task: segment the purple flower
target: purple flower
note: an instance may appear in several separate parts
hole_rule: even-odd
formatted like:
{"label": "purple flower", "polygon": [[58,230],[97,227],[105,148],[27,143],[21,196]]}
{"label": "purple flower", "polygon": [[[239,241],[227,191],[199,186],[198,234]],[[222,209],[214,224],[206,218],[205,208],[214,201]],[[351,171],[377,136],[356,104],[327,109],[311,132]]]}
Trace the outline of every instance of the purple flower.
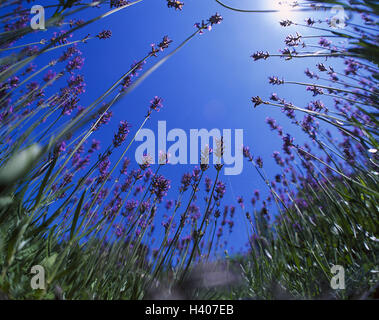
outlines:
{"label": "purple flower", "polygon": [[100,141],[99,141],[95,139],[93,139],[92,142],[90,149],[89,148],[88,153],[92,153],[100,149]]}
{"label": "purple flower", "polygon": [[122,169],[120,171],[121,174],[125,174],[127,173],[127,169],[130,163],[130,160],[126,157],[125,157],[123,162]]}
{"label": "purple flower", "polygon": [[119,223],[113,225],[114,231],[115,234],[118,238],[123,236],[125,232],[125,227],[124,227]]}
{"label": "purple flower", "polygon": [[134,178],[135,181],[137,181],[141,179],[142,179],[143,175],[141,171],[141,169],[134,169],[130,174],[132,178]]}
{"label": "purple flower", "polygon": [[296,52],[294,48],[292,52],[291,51],[288,47],[285,48],[278,51],[284,55],[288,55],[291,56],[292,54],[296,54]]}
{"label": "purple flower", "polygon": [[73,173],[66,173],[63,178],[63,180],[61,184],[59,189],[61,189],[68,185],[72,180],[73,178]]}
{"label": "purple flower", "polygon": [[282,167],[284,166],[284,162],[280,155],[281,154],[277,151],[274,151],[273,156],[273,157],[278,165]]}
{"label": "purple flower", "polygon": [[284,105],[283,110],[290,119],[294,119],[295,118],[295,114],[292,103],[284,102]]}
{"label": "purple flower", "polygon": [[107,111],[103,113],[102,112],[100,113],[101,117],[100,118],[97,122],[95,126],[94,130],[97,130],[101,125],[109,123],[110,120],[113,115],[113,112],[111,111]]}
{"label": "purple flower", "polygon": [[57,145],[55,149],[55,154],[58,155],[63,152],[66,151],[66,143],[67,142],[63,141],[58,144]]}
{"label": "purple flower", "polygon": [[240,208],[244,209],[244,201],[242,196],[238,196],[237,199],[237,203],[242,207]]}
{"label": "purple flower", "polygon": [[159,47],[161,51],[164,51],[165,48],[166,50],[173,41],[172,40],[167,37],[169,36],[164,36],[163,40],[158,44],[158,48]]}
{"label": "purple flower", "polygon": [[82,25],[85,21],[82,19],[71,19],[69,22],[70,28],[72,28],[74,26],[78,26]]}
{"label": "purple flower", "polygon": [[147,62],[145,60],[143,61],[135,61],[130,67],[132,71],[131,72],[131,76],[138,76],[138,71],[141,71],[143,69],[143,65]]}
{"label": "purple flower", "polygon": [[243,146],[243,156],[246,158],[250,158],[251,156],[250,152],[250,148],[247,146]]}
{"label": "purple flower", "polygon": [[105,157],[99,164],[98,168],[100,173],[99,182],[103,182],[107,175],[110,165],[110,161],[108,157]]}
{"label": "purple flower", "polygon": [[167,0],[167,4],[168,8],[175,8],[175,10],[179,10],[181,11],[183,7],[184,4],[185,3],[177,0]]}
{"label": "purple flower", "polygon": [[154,99],[151,100],[150,103],[148,114],[148,116],[154,111],[155,111],[159,112],[162,107],[162,103],[163,99],[157,96],[155,96]]}
{"label": "purple flower", "polygon": [[[9,85],[12,89],[13,88],[17,87],[19,80],[20,79],[16,76],[15,76],[10,79],[9,80]],[[50,69],[49,71],[51,71]]]}
{"label": "purple flower", "polygon": [[80,56],[77,56],[68,62],[68,63],[66,67],[67,71],[72,72],[72,71],[77,69],[81,69],[84,63],[84,58]]}
{"label": "purple flower", "polygon": [[132,194],[135,196],[139,195],[138,194],[143,192],[144,191],[144,187],[142,186],[137,186],[135,189],[134,193]]}
{"label": "purple flower", "polygon": [[283,140],[283,149],[286,153],[290,155],[291,153],[290,149],[293,145],[294,138],[293,138],[288,134],[287,134],[282,138]]}
{"label": "purple flower", "polygon": [[180,192],[185,192],[188,188],[190,186],[192,179],[192,175],[189,173],[184,173],[181,180],[181,185],[179,189]]}
{"label": "purple flower", "polygon": [[320,38],[319,43],[322,47],[329,47],[331,45],[331,41],[328,40],[324,38]]}
{"label": "purple flower", "polygon": [[17,20],[14,21],[6,24],[4,26],[4,30],[7,31],[14,31],[27,27],[29,22],[29,18],[27,14],[22,14],[24,15],[19,15]]}
{"label": "purple flower", "polygon": [[256,165],[257,163],[258,167],[262,168],[263,166],[263,161],[261,157],[259,155],[256,160]]}
{"label": "purple flower", "polygon": [[192,221],[195,221],[199,219],[200,217],[201,216],[199,207],[197,206],[193,203],[189,206],[188,211],[189,213]]}
{"label": "purple flower", "polygon": [[321,95],[323,94],[323,90],[322,89],[315,86],[309,86],[305,89],[308,91],[309,91],[313,92],[313,96]]}
{"label": "purple flower", "polygon": [[325,109],[325,112],[327,112],[327,110],[324,105],[322,101],[318,100],[316,101],[312,101],[310,106],[309,107],[310,110],[316,111],[320,111],[324,109]]}
{"label": "purple flower", "polygon": [[167,199],[166,204],[165,206],[166,210],[170,210],[173,206],[174,205],[174,201],[172,200],[168,200]]}
{"label": "purple flower", "polygon": [[143,213],[147,211],[147,209],[148,211],[151,205],[149,201],[145,201],[141,203],[140,208],[139,208],[141,213]]}
{"label": "purple flower", "polygon": [[235,213],[235,207],[234,206],[230,206],[230,214],[231,218],[233,218]]}
{"label": "purple flower", "polygon": [[295,199],[295,202],[297,206],[301,209],[304,209],[308,207],[308,204],[306,200],[302,198],[299,198]]}
{"label": "purple flower", "polygon": [[278,77],[272,76],[270,76],[269,79],[269,84],[278,85],[280,85],[284,83],[284,82],[283,78],[281,81]]}
{"label": "purple flower", "polygon": [[325,68],[324,64],[320,63],[318,64],[317,65],[317,66],[319,70],[319,71],[323,72],[327,71],[326,66]]}
{"label": "purple flower", "polygon": [[128,200],[125,205],[124,208],[124,210],[123,215],[125,216],[130,213],[134,211],[138,206],[138,201],[133,199],[134,200]]}
{"label": "purple flower", "polygon": [[356,61],[353,59],[348,59],[344,62],[346,66],[347,64],[347,68],[345,69],[345,73],[346,75],[350,75],[351,74],[356,75],[358,70],[359,70],[360,66],[360,64]]}
{"label": "purple flower", "polygon": [[144,172],[144,181],[147,182],[153,174],[153,172],[150,168],[148,169]]}
{"label": "purple flower", "polygon": [[254,60],[255,61],[262,59],[266,60],[270,55],[268,52],[259,51],[251,55],[251,56]]}
{"label": "purple flower", "polygon": [[298,33],[295,34],[297,35],[288,35],[285,40],[286,45],[291,46],[289,47],[297,46],[299,45],[302,37],[302,35]]}
{"label": "purple flower", "polygon": [[25,74],[30,73],[35,71],[36,67],[36,65],[32,63],[28,65],[25,70]]}
{"label": "purple flower", "polygon": [[63,30],[62,29],[59,33],[55,32],[53,33],[53,37],[51,38],[51,42],[55,42],[56,46],[58,44],[63,45],[61,44],[65,44],[68,42],[68,38],[72,38],[73,34],[67,34],[67,31]]}
{"label": "purple flower", "polygon": [[200,176],[201,170],[197,167],[196,166],[193,170],[192,176],[193,178],[193,180],[195,183],[199,181],[200,180]]}
{"label": "purple flower", "polygon": [[80,158],[76,165],[75,170],[79,170],[82,169],[87,166],[90,161],[90,156],[88,155],[84,158]]}
{"label": "purple flower", "polygon": [[308,26],[312,26],[316,23],[314,19],[310,18],[306,19],[305,22],[306,22]]}
{"label": "purple flower", "polygon": [[278,23],[280,24],[280,25],[284,27],[287,27],[293,24],[293,22],[289,20],[284,20]]}
{"label": "purple flower", "polygon": [[200,23],[202,24],[198,23],[195,23],[194,25],[199,31],[200,36],[202,34],[203,34],[205,29],[211,30],[211,26],[205,23],[204,20]]}
{"label": "purple flower", "polygon": [[309,70],[309,69],[308,67],[305,71],[305,75],[311,79],[315,78],[318,79],[319,77],[314,73]]}
{"label": "purple flower", "polygon": [[110,3],[110,8],[115,7],[117,8],[120,7],[124,6],[130,3],[130,1],[124,0],[111,0]]}
{"label": "purple flower", "polygon": [[110,191],[106,188],[102,188],[96,200],[96,202],[100,205],[104,200],[107,196],[109,192]]}
{"label": "purple flower", "polygon": [[218,181],[216,184],[215,189],[216,194],[214,195],[214,199],[217,201],[223,198],[224,195],[226,191],[226,187],[224,183],[222,181]]}
{"label": "purple flower", "polygon": [[86,84],[84,81],[84,77],[82,75],[78,75],[74,76],[72,75],[68,81],[68,84],[71,89],[73,89],[76,94],[80,94],[85,92],[84,86],[85,88]]}
{"label": "purple flower", "polygon": [[211,25],[211,26],[215,24],[220,24],[223,19],[222,16],[217,13],[215,15],[211,16],[208,20],[208,21]]}
{"label": "purple flower", "polygon": [[59,59],[60,62],[65,61],[72,57],[73,55],[78,54],[80,55],[81,53],[82,52],[78,50],[76,45],[69,47],[62,55]]}
{"label": "purple flower", "polygon": [[111,30],[105,30],[101,32],[97,35],[95,36],[98,37],[100,39],[109,39],[112,35],[112,34]]}
{"label": "purple flower", "polygon": [[166,179],[164,176],[160,175],[156,175],[152,178],[151,187],[151,191],[156,197],[159,202],[162,200],[162,199],[167,193],[170,187],[170,180]]}
{"label": "purple flower", "polygon": [[208,177],[206,177],[205,180],[205,189],[206,193],[209,193],[211,189],[212,184],[212,180]]}
{"label": "purple flower", "polygon": [[278,127],[276,123],[275,119],[268,117],[266,119],[266,123],[270,126],[271,130],[276,130]]}
{"label": "purple flower", "polygon": [[21,52],[26,55],[28,56],[32,56],[37,54],[39,52],[39,48],[36,46],[26,46]]}
{"label": "purple flower", "polygon": [[49,82],[51,80],[56,76],[56,72],[52,71],[54,70],[49,69],[47,73],[44,75],[43,79],[45,82]]}
{"label": "purple flower", "polygon": [[254,102],[254,107],[258,107],[257,106],[262,104],[264,103],[262,99],[258,96],[254,97],[252,97],[251,100],[253,104]]}

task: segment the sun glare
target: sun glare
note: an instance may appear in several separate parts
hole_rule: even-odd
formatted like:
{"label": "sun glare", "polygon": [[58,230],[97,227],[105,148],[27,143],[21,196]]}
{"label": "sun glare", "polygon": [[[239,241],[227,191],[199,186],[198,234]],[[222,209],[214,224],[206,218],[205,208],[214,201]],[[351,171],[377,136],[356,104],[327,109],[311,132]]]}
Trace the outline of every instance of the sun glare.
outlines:
{"label": "sun glare", "polygon": [[280,19],[286,19],[290,18],[293,14],[294,13],[290,10],[294,8],[290,5],[294,2],[293,1],[279,0],[272,0],[273,4],[272,6],[274,10],[279,10],[279,12],[277,14]]}

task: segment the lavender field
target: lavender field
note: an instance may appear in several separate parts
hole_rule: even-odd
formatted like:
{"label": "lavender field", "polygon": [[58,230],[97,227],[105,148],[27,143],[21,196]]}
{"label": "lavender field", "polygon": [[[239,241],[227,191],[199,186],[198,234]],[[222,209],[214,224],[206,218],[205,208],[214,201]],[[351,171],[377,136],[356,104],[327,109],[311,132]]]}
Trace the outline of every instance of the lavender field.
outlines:
{"label": "lavender field", "polygon": [[379,145],[378,138],[379,90],[379,4],[373,0],[278,1],[274,0],[50,0],[0,0],[0,299],[118,300],[163,299],[193,300],[352,299],[379,299]]}

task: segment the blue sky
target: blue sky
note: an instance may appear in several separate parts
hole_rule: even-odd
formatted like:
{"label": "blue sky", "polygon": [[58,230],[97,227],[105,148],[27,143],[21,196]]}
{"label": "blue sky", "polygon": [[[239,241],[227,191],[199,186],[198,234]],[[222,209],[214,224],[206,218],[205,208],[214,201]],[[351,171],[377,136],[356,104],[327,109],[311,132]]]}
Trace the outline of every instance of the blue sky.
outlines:
{"label": "blue sky", "polygon": [[[251,14],[228,11],[212,0],[187,0],[182,12],[167,8],[165,0],[145,0],[140,3],[93,24],[74,36],[73,41],[88,33],[94,35],[105,29],[112,30],[112,37],[107,40],[93,40],[79,46],[86,60],[82,71],[87,83],[86,92],[81,99],[82,106],[88,105],[129,69],[130,65],[144,56],[150,49],[150,43],[159,43],[166,34],[174,41],[168,51],[172,50],[194,31],[194,23],[207,19],[218,11],[224,18],[222,23],[213,27],[212,31],[196,37],[149,77],[136,89],[115,106],[111,123],[92,137],[110,143],[120,120],[128,120],[136,130],[144,118],[150,100],[157,95],[164,99],[164,108],[153,116],[145,127],[156,131],[158,119],[167,121],[167,129],[180,128],[189,133],[189,129],[244,129],[244,144],[249,146],[255,156],[263,156],[266,171],[272,177],[279,171],[271,156],[274,150],[281,151],[281,141],[275,133],[271,132],[265,121],[268,116],[276,119],[282,127],[289,128],[298,143],[304,141],[301,133],[293,128],[281,111],[269,106],[260,106],[254,110],[250,98],[257,95],[267,100],[273,91],[304,108],[313,97],[304,88],[296,86],[274,87],[268,84],[268,77],[273,75],[292,80],[309,82],[303,71],[308,67],[314,70],[319,58],[286,62],[278,58],[253,62],[249,55],[259,50],[276,53],[285,46],[283,41],[285,36],[298,30],[305,35],[318,34],[314,31],[280,27],[278,21],[284,17],[280,14]],[[249,164],[245,162],[243,174],[220,178],[226,182],[228,191],[223,203],[237,206],[236,197],[242,194],[248,207],[254,189],[266,190],[264,183]],[[175,199],[181,176],[184,172],[192,170],[193,166],[177,166],[164,167],[162,173],[172,180],[172,187],[167,199]],[[234,232],[229,242],[237,249],[244,245],[246,238],[243,213],[237,210]],[[227,3],[242,8],[269,8],[269,0],[249,0],[231,1]],[[308,17],[307,13],[297,13],[287,17],[301,23]],[[81,18],[97,15],[104,9],[89,9]],[[134,158],[135,143],[128,154],[128,158]],[[44,35],[41,31],[30,38],[40,39]],[[48,60],[41,58],[36,61],[41,65]],[[205,204],[199,198],[202,210]],[[53,12],[47,10],[47,17]],[[151,66],[150,62],[144,70]]]}

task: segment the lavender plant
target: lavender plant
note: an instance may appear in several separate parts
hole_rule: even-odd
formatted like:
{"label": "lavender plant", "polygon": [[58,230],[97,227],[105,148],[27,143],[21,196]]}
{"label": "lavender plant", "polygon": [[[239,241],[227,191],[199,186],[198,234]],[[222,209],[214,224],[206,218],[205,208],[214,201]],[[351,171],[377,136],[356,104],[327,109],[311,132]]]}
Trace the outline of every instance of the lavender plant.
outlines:
{"label": "lavender plant", "polygon": [[[377,122],[378,94],[377,25],[378,7],[372,1],[356,1],[342,4],[346,11],[362,19],[358,24],[346,20],[344,29],[332,29],[330,20],[308,18],[305,22],[282,20],[280,26],[295,30],[285,40],[286,47],[277,54],[261,51],[251,54],[252,61],[281,58],[288,63],[295,59],[319,58],[319,62],[304,70],[310,83],[299,82],[286,75],[269,75],[268,83],[279,87],[293,84],[313,96],[306,107],[274,93],[266,99],[258,95],[250,99],[256,108],[277,107],[308,136],[309,143],[297,144],[290,128],[283,128],[270,116],[266,122],[283,142],[282,152],[272,151],[279,172],[266,172],[262,158],[243,146],[243,153],[248,163],[253,166],[268,188],[268,196],[261,190],[255,190],[250,204],[245,203],[243,195],[238,198],[239,208],[223,203],[227,189],[221,171],[223,164],[210,165],[206,160],[182,176],[179,187],[172,184],[167,164],[169,156],[161,153],[159,164],[152,165],[150,155],[145,154],[143,164],[133,165],[128,153],[138,134],[165,104],[160,96],[147,100],[145,117],[137,125],[125,119],[119,123],[111,141],[99,141],[92,137],[111,123],[116,105],[159,67],[194,38],[222,22],[223,18],[218,13],[195,25],[194,32],[169,53],[174,41],[165,35],[119,75],[117,80],[86,107],[80,103],[86,88],[85,76],[80,72],[86,60],[80,48],[90,41],[107,41],[112,35],[111,30],[103,29],[96,34],[77,38],[78,31],[93,23],[136,5],[142,5],[142,1],[100,1],[84,3],[68,0],[52,6],[56,12],[46,22],[47,32],[39,42],[23,43],[24,39],[31,33],[25,1],[7,1],[1,3],[3,31],[0,35],[0,97],[1,144],[0,149],[0,293],[10,299],[132,299],[155,298],[266,298],[372,298],[378,295],[378,162]],[[239,256],[214,257],[213,253],[227,249],[227,235],[233,231],[235,214],[242,212],[246,218],[248,250]],[[335,291],[329,287],[332,265],[342,265],[346,268],[347,289]],[[292,9],[316,13],[342,3],[333,1],[309,1],[295,5]],[[30,268],[40,264],[46,269],[46,287],[36,290],[30,290]],[[107,11],[86,21],[77,18],[78,13],[96,7]],[[213,150],[203,150],[202,161],[212,153],[221,160],[224,152],[222,137]],[[184,11],[184,2],[167,0],[168,10]],[[216,0],[226,10],[253,13],[259,10],[237,9]],[[50,62],[42,67],[35,64],[38,57],[48,57]],[[167,199],[169,188],[177,188],[177,199]],[[344,47],[337,43],[337,39],[345,40]],[[299,27],[307,31],[306,35],[300,34]]]}

